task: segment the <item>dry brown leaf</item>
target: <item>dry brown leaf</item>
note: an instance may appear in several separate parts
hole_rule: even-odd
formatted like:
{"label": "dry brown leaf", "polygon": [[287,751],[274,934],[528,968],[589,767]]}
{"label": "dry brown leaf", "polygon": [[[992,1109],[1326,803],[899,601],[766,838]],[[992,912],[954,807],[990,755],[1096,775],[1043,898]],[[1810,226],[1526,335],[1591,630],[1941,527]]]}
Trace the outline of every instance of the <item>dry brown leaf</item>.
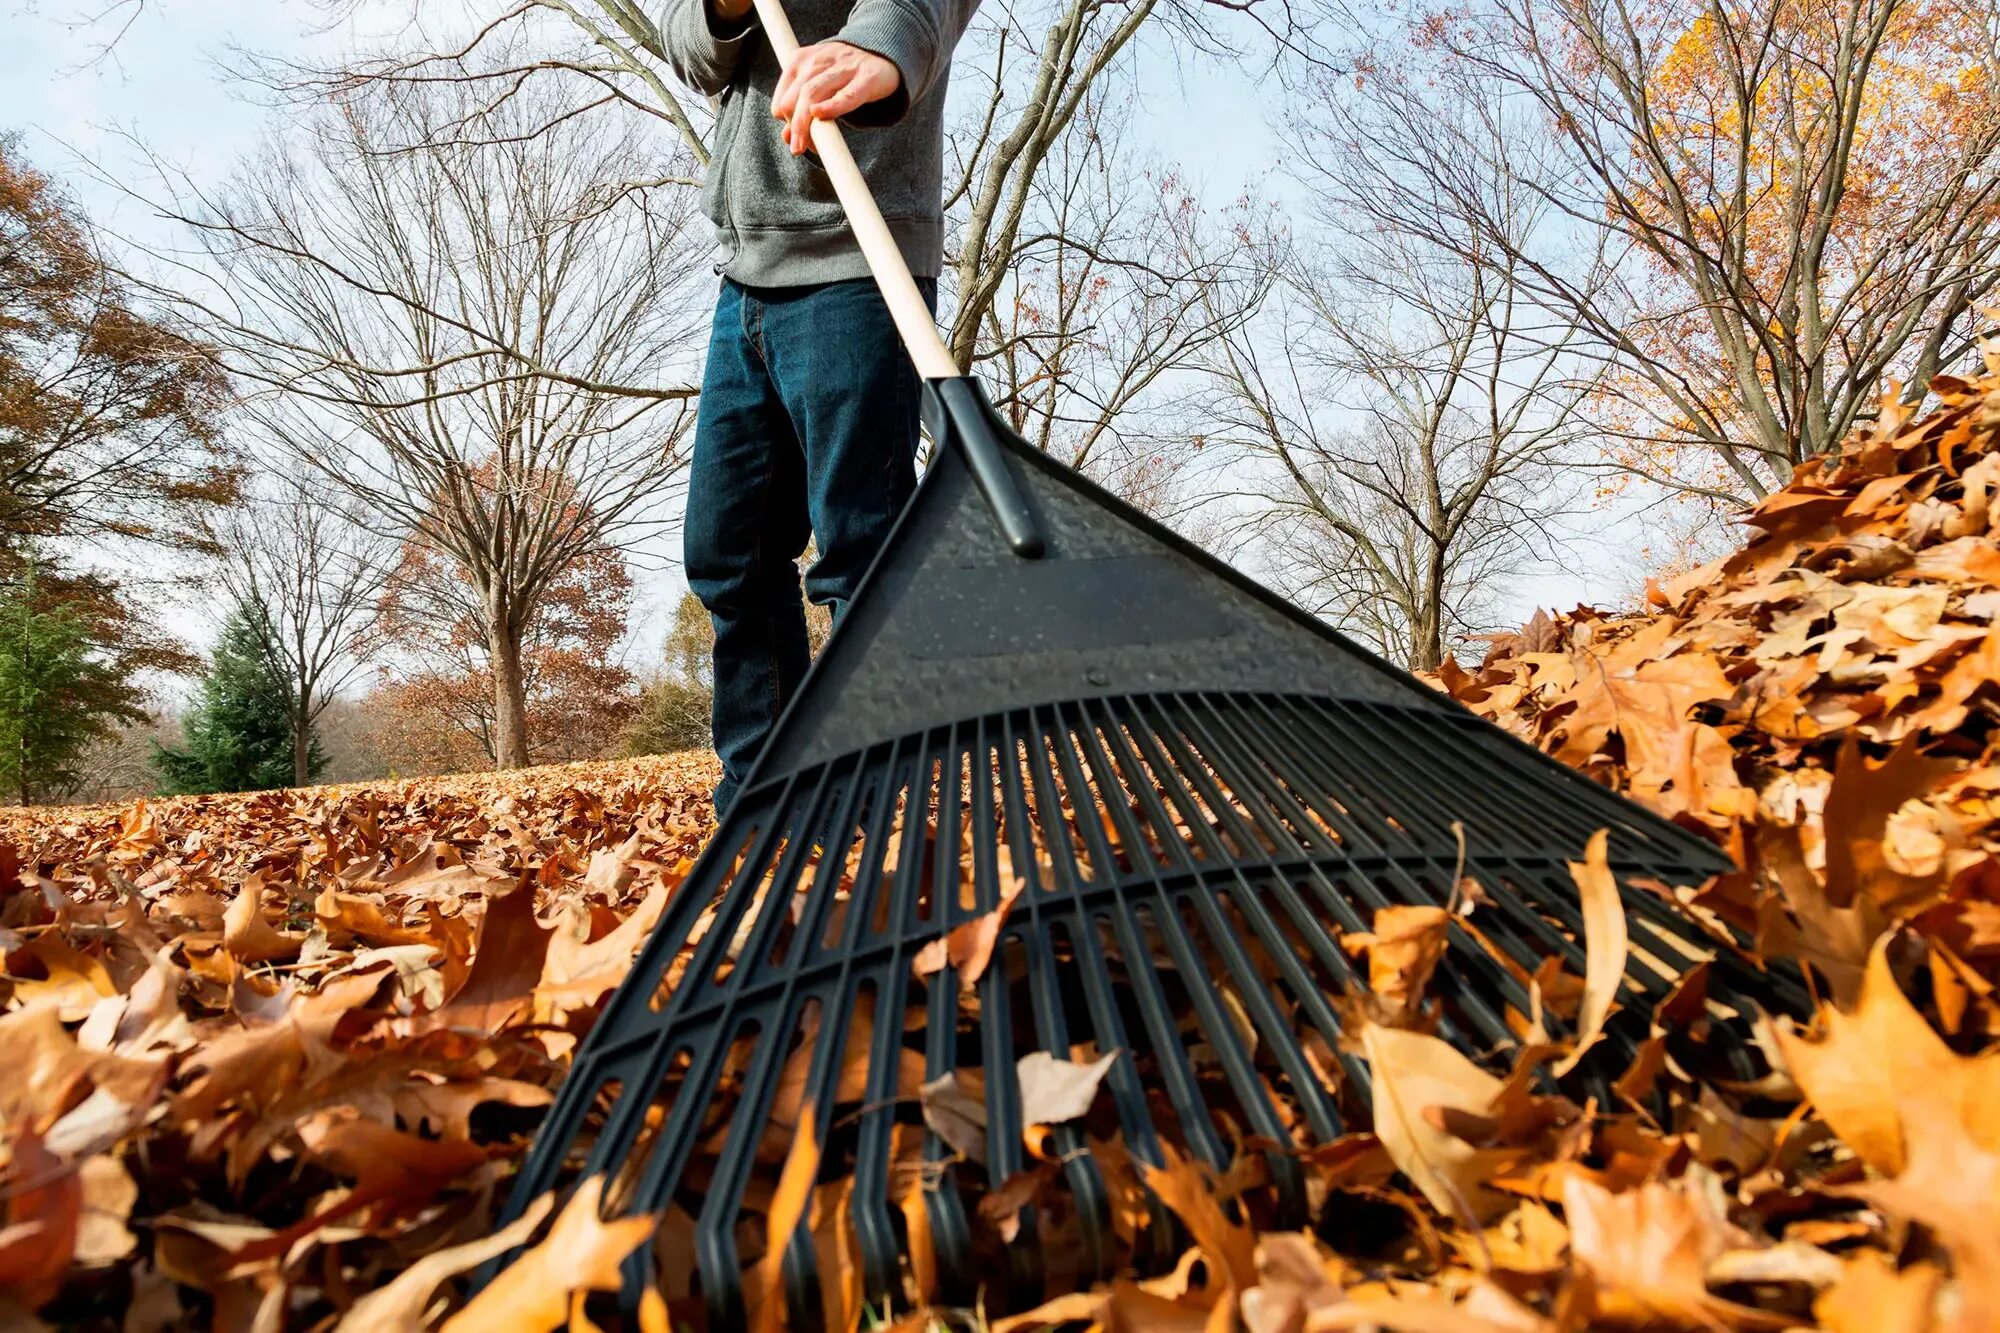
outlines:
{"label": "dry brown leaf", "polygon": [[926,1192],[919,1187],[905,1191],[899,1203],[905,1220],[905,1231],[911,1278],[918,1302],[928,1303],[936,1291],[938,1278],[935,1247]]}
{"label": "dry brown leaf", "polygon": [[1730,1244],[1725,1223],[1705,1196],[1687,1181],[1653,1182],[1616,1194],[1576,1174],[1564,1182],[1562,1201],[1575,1261],[1593,1278],[1593,1319],[1621,1326],[1645,1326],[1658,1319],[1708,1327],[1718,1322],[1776,1329],[1788,1321],[1747,1311],[1712,1295],[1707,1289],[1706,1270]]}
{"label": "dry brown leaf", "polygon": [[554,1208],[555,1196],[549,1193],[532,1201],[514,1222],[488,1236],[430,1252],[399,1274],[392,1282],[365,1295],[350,1308],[336,1327],[339,1333],[396,1333],[423,1326],[439,1284],[528,1242]]}
{"label": "dry brown leaf", "polygon": [[1194,1160],[1182,1157],[1166,1144],[1160,1145],[1164,1164],[1158,1167],[1142,1161],[1139,1166],[1145,1183],[1178,1218],[1203,1252],[1210,1269],[1210,1282],[1221,1284],[1204,1326],[1212,1333],[1224,1333],[1235,1326],[1240,1295],[1258,1283],[1255,1236],[1248,1227],[1226,1216],[1207,1176]]}
{"label": "dry brown leaf", "polygon": [[980,1199],[978,1211],[980,1216],[994,1227],[1003,1242],[1011,1245],[1018,1236],[1021,1210],[1031,1204],[1056,1174],[1057,1164],[1043,1161],[1030,1170],[1014,1173]]}
{"label": "dry brown leaf", "polygon": [[1571,875],[1577,886],[1587,945],[1585,985],[1574,1047],[1554,1068],[1558,1077],[1574,1069],[1597,1039],[1615,1005],[1618,989],[1623,981],[1628,955],[1627,925],[1619,886],[1608,862],[1608,830],[1599,830],[1588,840],[1584,861],[1567,863]]}
{"label": "dry brown leaf", "polygon": [[1556,1325],[1504,1295],[1489,1297],[1482,1309],[1469,1302],[1459,1306],[1435,1299],[1388,1299],[1353,1302],[1315,1312],[1304,1324],[1304,1333],[1334,1333],[1338,1330],[1383,1330],[1387,1333],[1559,1333]]}
{"label": "dry brown leaf", "polygon": [[1881,1207],[1928,1227],[1951,1257],[1957,1281],[1960,1327],[1971,1329],[2000,1329],[2000,1229],[1993,1224],[2000,1213],[2000,1136],[1990,1100],[1971,1105],[1960,1100],[1971,1088],[1941,1089],[1909,1083],[1897,1090],[1897,1109],[1903,1130],[1904,1160],[1897,1176],[1856,1186],[1854,1191]]}
{"label": "dry brown leaf", "polygon": [[45,1150],[31,1131],[12,1138],[8,1174],[14,1183],[5,1191],[0,1222],[0,1290],[12,1294],[32,1310],[56,1293],[75,1253],[85,1193],[80,1178]]}
{"label": "dry brown leaf", "polygon": [[1500,1166],[1517,1154],[1513,1150],[1476,1147],[1441,1126],[1437,1111],[1457,1111],[1476,1118],[1490,1115],[1498,1104],[1506,1084],[1480,1069],[1446,1042],[1426,1034],[1368,1023],[1361,1034],[1360,1047],[1372,1070],[1374,1131],[1391,1158],[1440,1213],[1480,1223],[1490,1219],[1511,1202],[1486,1184]]}
{"label": "dry brown leaf", "polygon": [[1059,1059],[1045,1052],[1035,1051],[1017,1061],[1020,1114],[1025,1125],[1061,1123],[1081,1117],[1088,1112],[1100,1085],[1119,1056],[1115,1051],[1085,1065]]}
{"label": "dry brown leaf", "polygon": [[1344,1267],[1338,1258],[1326,1255],[1312,1237],[1301,1233],[1279,1232],[1259,1236],[1255,1254],[1258,1276],[1257,1284],[1241,1294],[1241,1316],[1248,1333],[1297,1333],[1314,1312],[1338,1306],[1343,1301],[1341,1281]]}
{"label": "dry brown leaf", "polygon": [[1809,868],[1797,827],[1765,828],[1759,832],[1759,847],[1778,892],[1761,901],[1757,925],[1758,950],[1771,958],[1794,957],[1810,963],[1821,971],[1837,1003],[1851,1003],[1859,990],[1869,950],[1888,926],[1888,919],[1872,897],[1862,896],[1846,907],[1835,907],[1828,897],[1822,879]]}
{"label": "dry brown leaf", "polygon": [[1082,1292],[1058,1296],[1024,1313],[992,1321],[989,1326],[991,1333],[1028,1333],[1032,1330],[1060,1327],[1073,1321],[1098,1320],[1109,1298],[1109,1292]]}
{"label": "dry brown leaf", "polygon": [[765,1252],[755,1268],[755,1286],[745,1294],[753,1310],[752,1327],[759,1333],[772,1333],[784,1324],[785,1300],[782,1276],[783,1257],[810,1203],[820,1158],[813,1107],[808,1106],[802,1114],[798,1134],[781,1170],[768,1215]]}
{"label": "dry brown leaf", "polygon": [[923,1085],[920,1090],[921,1109],[926,1125],[957,1152],[974,1161],[983,1163],[986,1159],[987,1143],[986,1129],[987,1121],[983,1080],[978,1071],[952,1071]]}
{"label": "dry brown leaf", "polygon": [[115,1053],[83,1050],[63,1025],[57,1005],[39,1005],[0,1015],[0,1062],[15,1075],[0,1081],[0,1127],[10,1136],[26,1132],[45,1134],[87,1095],[102,1094],[127,1109],[131,1119],[144,1115],[160,1092],[169,1070],[163,1061],[128,1059]]}
{"label": "dry brown leaf", "polygon": [[[8,956],[7,963],[15,999],[28,1006],[52,1008],[65,1023],[84,1020],[102,999],[117,995],[117,989],[100,959],[70,946],[58,933],[49,932]],[[38,978],[23,974],[30,964],[39,966],[44,975]]]}
{"label": "dry brown leaf", "polygon": [[1221,1325],[1212,1307],[1208,1310],[1149,1292],[1140,1284],[1120,1280],[1112,1283],[1099,1315],[1104,1333],[1201,1333],[1219,1327],[1229,1329],[1236,1327],[1233,1315]]}
{"label": "dry brown leaf", "polygon": [[1871,952],[1856,1006],[1851,1012],[1829,1006],[1821,1008],[1822,1037],[1813,1041],[1780,1024],[1776,1035],[1787,1067],[1818,1113],[1866,1163],[1887,1176],[1902,1172],[1908,1150],[1900,1106],[1909,1089],[1921,1088],[1953,1117],[1992,1127],[1981,1141],[1987,1148],[2000,1148],[2000,1126],[1989,1114],[2000,1098],[2000,1054],[1967,1059],[1950,1050],[1904,995],[1890,968],[1887,953],[1890,937],[1884,936]]}
{"label": "dry brown leaf", "polygon": [[533,885],[525,883],[510,892],[490,900],[478,927],[472,967],[463,985],[435,1015],[436,1024],[478,1031],[496,1030],[529,1004],[545,963],[553,928],[543,926],[535,916]]}
{"label": "dry brown leaf", "polygon": [[566,1322],[572,1291],[614,1291],[619,1287],[621,1261],[650,1235],[656,1219],[632,1216],[607,1223],[600,1218],[604,1179],[593,1176],[582,1182],[555,1220],[547,1236],[498,1273],[488,1285],[440,1327],[440,1333],[547,1333]]}
{"label": "dry brown leaf", "polygon": [[240,963],[253,964],[277,961],[297,957],[304,938],[284,934],[272,927],[263,915],[261,904],[264,882],[261,875],[253,874],[244,880],[224,915],[224,948],[230,956]]}
{"label": "dry brown leaf", "polygon": [[1935,873],[1911,875],[1898,872],[1885,845],[1889,820],[1906,802],[1929,793],[1959,768],[1956,762],[1923,755],[1916,737],[1908,738],[1878,765],[1868,764],[1859,750],[1858,739],[1851,732],[1840,752],[1824,812],[1828,828],[1838,832],[1826,840],[1826,878],[1828,902],[1835,908],[1844,908],[1863,895],[1886,913],[1899,913],[1919,904],[1943,888]]}
{"label": "dry brown leaf", "polygon": [[602,981],[601,995],[615,986],[629,968],[634,956],[664,911],[670,894],[667,885],[655,882],[639,905],[612,930],[601,938],[587,943],[579,940],[572,932],[558,929],[550,936],[540,983],[544,987],[570,987],[571,1000],[580,1002],[574,990],[580,981]]}
{"label": "dry brown leaf", "polygon": [[133,1252],[137,1239],[127,1225],[138,1196],[138,1187],[119,1159],[101,1154],[84,1160],[77,1168],[81,1197],[73,1261],[84,1266],[101,1266],[123,1259]]}
{"label": "dry brown leaf", "polygon": [[1434,970],[1443,957],[1449,938],[1450,915],[1440,907],[1420,905],[1393,905],[1375,909],[1372,932],[1344,935],[1340,944],[1351,954],[1367,953],[1370,992],[1381,1002],[1383,1021],[1412,1019],[1420,1008]]}
{"label": "dry brown leaf", "polygon": [[1945,1275],[1934,1265],[1922,1262],[1900,1271],[1893,1260],[1877,1251],[1861,1250],[1848,1260],[1839,1278],[1814,1300],[1813,1315],[1831,1333],[1927,1333],[1940,1326],[1936,1301]]}
{"label": "dry brown leaf", "polygon": [[1015,902],[1026,887],[1025,880],[1016,877],[1004,888],[996,907],[960,924],[943,936],[928,943],[917,951],[912,960],[913,974],[920,978],[931,976],[949,966],[956,969],[956,977],[961,990],[972,990],[988,967],[1000,933]]}

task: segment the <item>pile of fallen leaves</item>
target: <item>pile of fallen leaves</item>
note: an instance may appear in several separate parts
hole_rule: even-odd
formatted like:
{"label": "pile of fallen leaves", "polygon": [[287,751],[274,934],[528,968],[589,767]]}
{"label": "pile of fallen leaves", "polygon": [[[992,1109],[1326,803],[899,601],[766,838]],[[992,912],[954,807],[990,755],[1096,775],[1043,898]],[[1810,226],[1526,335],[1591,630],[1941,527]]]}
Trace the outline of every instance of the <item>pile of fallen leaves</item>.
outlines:
{"label": "pile of fallen leaves", "polygon": [[[341,1327],[384,1330],[419,1327],[440,1283],[502,1249],[486,1239],[513,1169],[574,1048],[709,833],[712,760],[680,756],[492,775],[0,815],[0,946],[7,955],[0,1032],[0,1121],[5,1127],[4,1220],[0,1225],[0,1325],[30,1328],[29,1310],[60,1327],[115,1329]],[[459,1312],[463,1328],[505,1328],[524,1306],[498,1286],[491,1303]]]}
{"label": "pile of fallen leaves", "polygon": [[[1678,1254],[1688,1300],[1652,1312],[1667,1325],[1770,1326],[1745,1312],[1700,1305],[1730,1255],[1743,1279],[1816,1295],[1811,1307],[1776,1305],[1787,1320],[1845,1330],[2000,1329],[2000,922],[2000,388],[2000,363],[1981,379],[1936,381],[1940,408],[1912,422],[1892,391],[1875,426],[1837,456],[1809,462],[1747,517],[1751,540],[1729,557],[1650,590],[1644,611],[1622,615],[1582,608],[1499,638],[1475,672],[1448,664],[1440,683],[1458,700],[1551,754],[1722,844],[1744,868],[1692,895],[1693,905],[1749,931],[1761,956],[1806,961],[1825,998],[1811,1033],[1765,1029],[1778,1072],[1760,1093],[1782,1117],[1746,1119],[1732,1089],[1705,1088],[1680,1129],[1688,1165],[1616,1196],[1660,1249],[1628,1258],[1658,1267]],[[1675,1190],[1704,1199],[1679,1233],[1648,1211]]]}
{"label": "pile of fallen leaves", "polygon": [[1474,673],[1447,664],[1441,684],[1458,700],[1558,758],[1720,843],[1745,869],[1701,892],[1697,903],[1755,933],[1762,954],[1807,959],[1838,1002],[1857,996],[1872,945],[1902,927],[1917,935],[1944,1034],[1974,1038],[2000,1033],[1991,984],[2000,971],[2000,874],[1992,856],[2000,830],[2000,376],[1999,365],[1981,381],[1938,380],[1941,408],[1912,423],[1892,392],[1874,429],[1839,456],[1810,461],[1745,519],[1754,534],[1742,550],[1649,592],[1643,613],[1620,615],[1580,608],[1564,618],[1539,615],[1519,633],[1500,637]]}
{"label": "pile of fallen leaves", "polygon": [[[2000,1327],[2000,867],[1994,720],[2000,704],[2000,368],[1984,381],[1939,383],[1940,409],[1915,422],[1885,410],[1868,434],[1757,507],[1743,551],[1653,592],[1645,611],[1542,617],[1441,686],[1519,736],[1726,846],[1744,868],[1684,896],[1690,914],[1738,930],[1762,959],[1800,961],[1822,1001],[1812,1022],[1759,1021],[1762,1077],[1712,1074],[1719,1033],[1697,964],[1650,1017],[1650,1037],[1601,1100],[1564,1097],[1546,1075],[1575,1056],[1534,1042],[1469,1058],[1436,1035],[1442,922],[1391,908],[1343,944],[1367,959],[1373,1015],[1340,1057],[1366,1061],[1374,1129],[1306,1150],[1267,1144],[1220,1172],[1164,1148],[1157,1162],[1105,1158],[1119,1226],[1185,1250],[1178,1262],[1004,1317],[927,1306],[919,1254],[907,1298],[889,1313],[829,1299],[837,1324],[899,1327],[1329,1330],[1549,1333],[1587,1328],[1917,1330]],[[667,759],[446,780],[0,816],[3,974],[0,1276],[15,1324],[90,1328],[587,1329],[653,1219],[599,1220],[602,1180],[494,1232],[501,1197],[569,1060],[708,833],[706,763]],[[809,1115],[773,1156],[760,1219],[740,1236],[757,1321],[776,1323],[783,1236],[802,1225],[818,1240],[840,1183],[823,1179]],[[1105,1053],[1022,1066],[1023,1103],[1051,1075],[1024,1146],[1036,1169],[995,1185],[978,1217],[1004,1241],[1012,1212],[1059,1166],[1048,1130],[1100,1114]],[[1279,1231],[1257,1205],[1271,1151],[1294,1152],[1311,1188],[1314,1226]],[[1580,1002],[1601,1007],[1627,954],[1617,915],[1592,937]],[[999,915],[936,942],[918,967],[983,967]],[[1575,870],[1581,894],[1615,904],[1601,838]],[[651,1300],[640,1327],[700,1326],[700,1304]],[[469,1300],[469,1272],[521,1244],[526,1252]],[[923,1123],[969,1154],[939,1123],[951,1088],[923,1085]],[[990,1308],[1017,1304],[996,1270]]]}

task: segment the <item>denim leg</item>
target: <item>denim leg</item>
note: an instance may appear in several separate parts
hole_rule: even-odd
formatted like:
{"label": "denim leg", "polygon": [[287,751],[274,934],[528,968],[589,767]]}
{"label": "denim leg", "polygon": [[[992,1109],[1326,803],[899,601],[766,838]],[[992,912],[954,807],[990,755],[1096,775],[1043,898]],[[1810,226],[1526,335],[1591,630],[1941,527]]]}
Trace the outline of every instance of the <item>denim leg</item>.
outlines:
{"label": "denim leg", "polygon": [[[866,279],[770,292],[766,347],[773,379],[805,452],[806,498],[818,554],[805,579],[806,595],[840,618],[915,486],[915,458],[919,432],[920,382],[874,282]],[[934,307],[934,283],[920,284]]]}
{"label": "denim leg", "polygon": [[809,537],[805,459],[796,433],[767,368],[764,304],[734,282],[725,281],[718,297],[699,406],[684,525],[684,565],[690,587],[710,614],[715,632],[712,736],[724,773],[715,795],[718,818],[727,809],[810,662],[796,563]]}

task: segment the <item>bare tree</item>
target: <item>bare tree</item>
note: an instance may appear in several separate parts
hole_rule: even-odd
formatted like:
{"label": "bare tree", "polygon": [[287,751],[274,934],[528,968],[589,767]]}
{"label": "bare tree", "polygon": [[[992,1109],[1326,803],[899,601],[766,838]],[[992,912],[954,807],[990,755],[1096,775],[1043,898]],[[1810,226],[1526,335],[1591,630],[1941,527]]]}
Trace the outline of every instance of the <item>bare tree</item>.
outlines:
{"label": "bare tree", "polygon": [[148,698],[139,717],[120,721],[110,732],[87,747],[75,762],[73,780],[47,794],[54,801],[66,804],[90,804],[121,801],[157,792],[160,774],[153,764],[153,754],[162,746],[179,744],[183,740],[178,719]]}
{"label": "bare tree", "polygon": [[975,362],[990,381],[998,405],[1028,441],[1156,513],[1174,507],[1174,480],[1200,440],[1194,426],[1200,379],[1191,372],[1206,347],[1241,327],[1268,290],[1269,274],[1240,228],[1209,215],[1193,189],[1172,170],[1141,158],[1128,141],[1136,100],[1124,80],[1106,79],[1098,93],[1086,99],[1045,163],[1029,212],[1032,234],[1026,235],[986,309]]}
{"label": "bare tree", "polygon": [[365,84],[320,107],[295,136],[243,171],[226,194],[176,209],[201,246],[180,280],[212,279],[200,296],[185,296],[249,395],[245,410],[291,459],[347,494],[378,532],[426,548],[467,579],[491,671],[496,762],[505,768],[528,762],[522,643],[548,591],[580,563],[661,528],[682,472],[691,386],[660,381],[692,360],[708,238],[694,223],[691,190],[664,178],[627,116],[566,114],[557,85],[530,84],[491,104],[482,80]]}
{"label": "bare tree", "polygon": [[[1649,479],[1732,507],[1786,482],[1798,461],[1832,447],[1873,408],[1886,378],[1903,377],[1912,397],[1971,350],[1975,312],[2000,283],[2000,29],[1992,0],[1862,0],[1834,7],[1765,0],[1730,6],[1707,0],[1476,0],[1470,7],[1428,7],[1375,40],[1360,88],[1328,81],[1301,123],[1302,153],[1375,224],[1418,231],[1427,242],[1467,258],[1504,251],[1530,298],[1574,318],[1607,369],[1594,414],[1616,443],[1611,461]],[[1542,226],[1521,233],[1495,203],[1533,194],[1548,212]]]}
{"label": "bare tree", "polygon": [[352,497],[295,468],[277,473],[241,507],[214,525],[213,538],[221,553],[217,578],[224,592],[245,614],[271,671],[286,685],[286,710],[290,720],[295,786],[311,781],[312,742],[322,715],[365,668],[373,651],[370,629],[380,588],[388,572],[394,545],[363,522]]}
{"label": "bare tree", "polygon": [[1481,623],[1505,577],[1554,546],[1552,527],[1574,485],[1563,476],[1592,384],[1571,379],[1570,330],[1550,326],[1505,264],[1465,263],[1404,234],[1352,232],[1332,257],[1308,263],[1275,246],[1271,261],[1285,270],[1286,283],[1268,318],[1218,343],[1208,360],[1220,393],[1213,411],[1224,424],[1234,502],[1249,505],[1249,528],[1288,594],[1377,643],[1386,654],[1412,669],[1432,670]]}

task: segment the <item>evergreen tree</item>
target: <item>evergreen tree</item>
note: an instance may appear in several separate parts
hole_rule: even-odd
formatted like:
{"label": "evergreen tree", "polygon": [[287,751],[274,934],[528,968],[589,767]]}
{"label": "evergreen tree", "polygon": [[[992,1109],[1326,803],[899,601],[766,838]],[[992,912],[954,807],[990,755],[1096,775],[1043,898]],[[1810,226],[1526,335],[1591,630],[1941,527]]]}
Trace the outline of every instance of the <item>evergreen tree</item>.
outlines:
{"label": "evergreen tree", "polygon": [[145,716],[130,680],[131,666],[121,656],[106,653],[94,634],[91,619],[63,600],[61,582],[46,580],[32,551],[0,580],[0,790],[24,805],[69,790],[78,781],[77,761],[91,743],[111,733],[113,722],[138,720]]}
{"label": "evergreen tree", "polygon": [[[217,641],[197,705],[184,719],[184,744],[179,748],[155,747],[154,764],[170,792],[180,794],[258,790],[291,785],[295,777],[287,684],[263,652],[250,611],[240,609],[225,622]],[[309,776],[316,776],[327,760],[315,736],[310,743]]]}

